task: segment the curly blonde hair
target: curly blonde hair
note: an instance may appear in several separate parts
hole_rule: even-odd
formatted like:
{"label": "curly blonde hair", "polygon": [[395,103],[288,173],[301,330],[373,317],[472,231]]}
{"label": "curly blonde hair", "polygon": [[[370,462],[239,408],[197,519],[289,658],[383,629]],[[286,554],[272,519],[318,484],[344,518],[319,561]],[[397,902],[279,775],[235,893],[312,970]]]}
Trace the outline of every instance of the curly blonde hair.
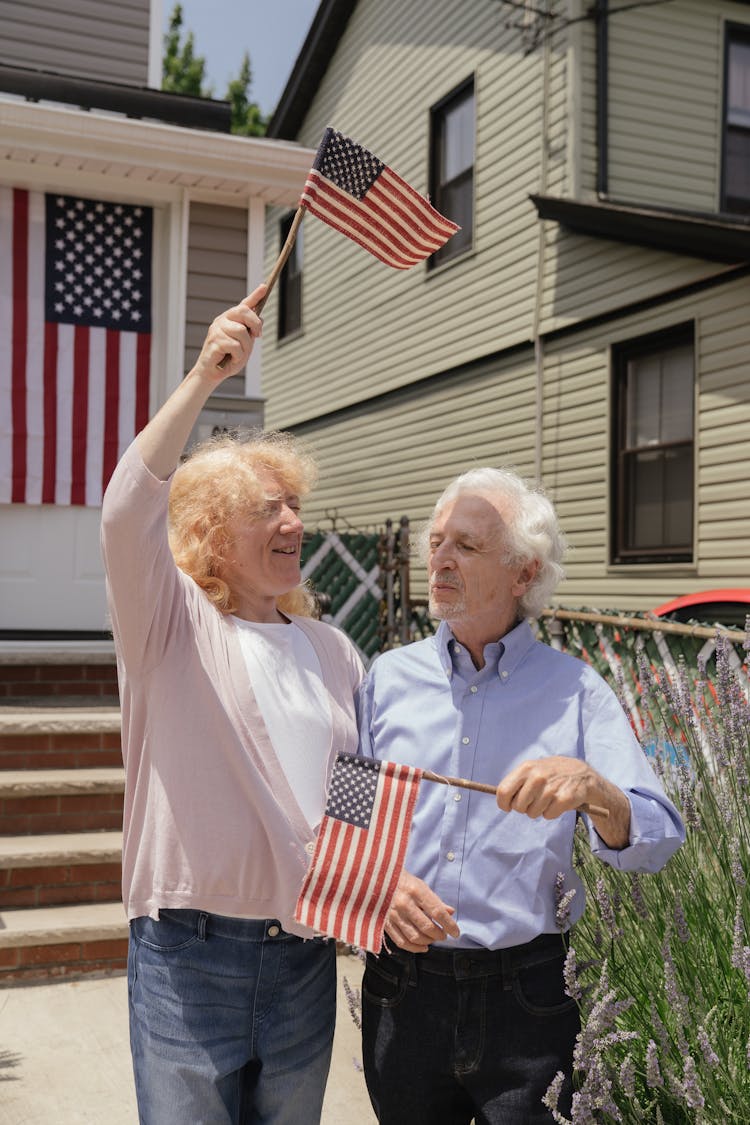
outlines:
{"label": "curly blonde hair", "polygon": [[[176,564],[198,584],[217,608],[227,615],[238,608],[233,591],[221,576],[222,564],[232,546],[230,526],[235,516],[256,512],[259,516],[270,498],[258,477],[271,472],[282,490],[304,498],[317,481],[317,467],[312,454],[289,432],[256,432],[221,434],[197,445],[174,473],[169,500],[169,542]],[[277,598],[277,606],[281,611],[306,616],[316,616],[316,602],[310,590],[303,584]]]}

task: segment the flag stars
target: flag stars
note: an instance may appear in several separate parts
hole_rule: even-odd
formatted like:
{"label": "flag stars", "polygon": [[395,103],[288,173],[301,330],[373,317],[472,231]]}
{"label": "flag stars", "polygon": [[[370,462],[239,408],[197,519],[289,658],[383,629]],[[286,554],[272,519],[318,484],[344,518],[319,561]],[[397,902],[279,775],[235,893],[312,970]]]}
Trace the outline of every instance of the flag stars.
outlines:
{"label": "flag stars", "polygon": [[48,314],[51,319],[60,318],[68,323],[104,325],[121,329],[141,330],[147,318],[143,302],[149,298],[142,285],[143,269],[137,267],[150,249],[150,220],[150,212],[127,204],[117,204],[61,196],[48,198],[47,287]]}

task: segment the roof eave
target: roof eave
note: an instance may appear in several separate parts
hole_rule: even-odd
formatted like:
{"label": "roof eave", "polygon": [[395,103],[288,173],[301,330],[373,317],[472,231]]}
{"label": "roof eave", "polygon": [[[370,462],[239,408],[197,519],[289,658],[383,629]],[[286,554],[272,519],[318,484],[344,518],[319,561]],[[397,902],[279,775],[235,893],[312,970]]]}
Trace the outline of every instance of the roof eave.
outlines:
{"label": "roof eave", "polygon": [[604,201],[586,202],[539,194],[529,196],[537,211],[540,219],[554,221],[579,234],[632,244],[726,264],[738,264],[750,261],[750,221],[739,217],[719,216],[667,208],[658,208]]}

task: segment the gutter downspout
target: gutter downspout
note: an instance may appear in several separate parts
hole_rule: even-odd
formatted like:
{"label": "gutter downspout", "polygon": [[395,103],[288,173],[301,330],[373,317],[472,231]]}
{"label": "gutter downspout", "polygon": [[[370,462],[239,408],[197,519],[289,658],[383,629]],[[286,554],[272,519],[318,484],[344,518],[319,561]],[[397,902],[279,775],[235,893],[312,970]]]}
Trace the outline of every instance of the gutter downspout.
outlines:
{"label": "gutter downspout", "polygon": [[608,0],[597,0],[596,11],[596,98],[597,112],[596,125],[597,147],[597,178],[596,189],[599,200],[608,197],[608,98],[609,74],[608,27],[609,15]]}
{"label": "gutter downspout", "polygon": [[[546,240],[546,223],[540,219],[538,227],[537,267],[532,329],[535,365],[535,439],[534,468],[535,480],[539,485],[542,481],[544,402],[544,364],[543,343],[539,332],[542,313]],[[542,100],[541,114],[540,192],[545,194],[547,186],[550,69],[550,35],[545,33],[541,58],[542,70],[541,96]],[[549,12],[549,0],[544,8]]]}

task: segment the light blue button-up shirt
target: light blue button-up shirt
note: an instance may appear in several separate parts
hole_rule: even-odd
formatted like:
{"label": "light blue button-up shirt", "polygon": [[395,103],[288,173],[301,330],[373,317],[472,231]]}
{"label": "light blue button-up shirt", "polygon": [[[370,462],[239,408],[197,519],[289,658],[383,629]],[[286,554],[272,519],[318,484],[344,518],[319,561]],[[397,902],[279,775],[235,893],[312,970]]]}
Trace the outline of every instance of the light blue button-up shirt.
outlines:
{"label": "light blue button-up shirt", "polygon": [[[626,793],[631,805],[630,845],[618,851],[608,847],[586,818],[592,850],[603,861],[624,870],[657,871],[685,839],[681,819],[643,753],[619,701],[604,680],[585,663],[536,641],[526,621],[484,650],[485,667],[477,672],[469,655],[444,621],[434,637],[382,654],[373,664],[361,691],[360,754],[422,767],[446,776],[457,776],[495,785],[521,761],[559,754],[583,759]],[[556,932],[555,880],[560,871],[565,875],[565,890],[576,889],[569,916],[575,922],[584,909],[584,889],[571,864],[576,812],[549,820],[499,810],[493,795],[422,781],[406,859],[406,869],[426,882],[445,903],[453,907],[461,936],[441,942],[439,948],[500,948],[527,942],[543,932]]]}

